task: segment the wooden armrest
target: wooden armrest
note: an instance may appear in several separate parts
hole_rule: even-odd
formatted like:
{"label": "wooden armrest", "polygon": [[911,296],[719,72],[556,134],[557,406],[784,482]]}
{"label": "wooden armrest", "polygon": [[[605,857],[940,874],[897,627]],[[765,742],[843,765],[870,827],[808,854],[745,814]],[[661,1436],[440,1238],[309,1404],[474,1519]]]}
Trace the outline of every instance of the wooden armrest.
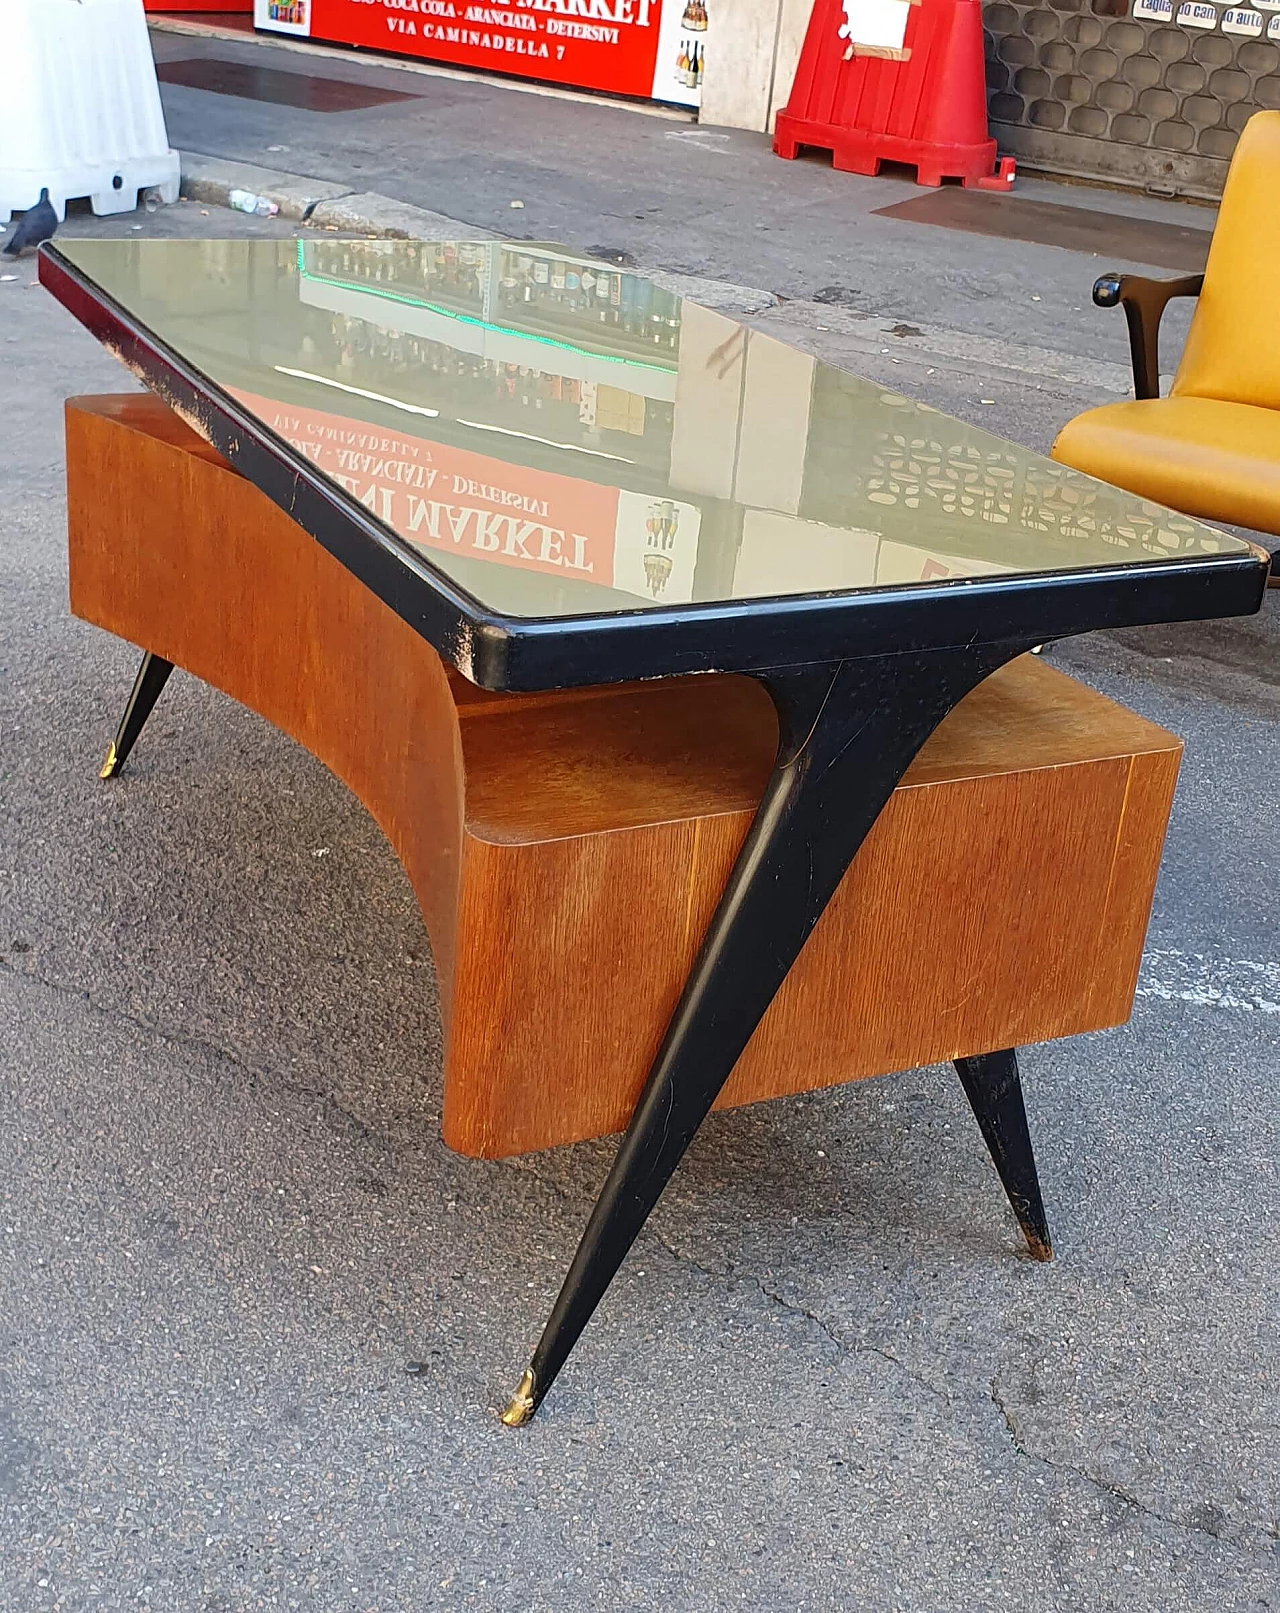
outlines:
{"label": "wooden armrest", "polygon": [[1100,307],[1122,306],[1127,320],[1133,367],[1136,399],[1158,398],[1160,394],[1158,346],[1159,324],[1168,302],[1177,297],[1198,296],[1203,288],[1204,274],[1196,274],[1160,281],[1138,276],[1112,273],[1099,277],[1093,288],[1093,302]]}

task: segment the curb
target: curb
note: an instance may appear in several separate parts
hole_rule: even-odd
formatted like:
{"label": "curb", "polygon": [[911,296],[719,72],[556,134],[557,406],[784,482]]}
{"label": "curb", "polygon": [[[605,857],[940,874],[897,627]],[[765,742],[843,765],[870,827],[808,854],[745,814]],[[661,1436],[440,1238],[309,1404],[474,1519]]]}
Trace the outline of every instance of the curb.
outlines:
{"label": "curb", "polygon": [[182,197],[208,205],[230,207],[230,193],[236,189],[243,189],[275,203],[281,217],[302,222],[309,220],[318,204],[352,194],[350,187],[245,163],[228,161],[195,153],[179,152],[181,177],[180,188]]}
{"label": "curb", "polygon": [[[280,217],[312,226],[379,238],[429,240],[498,240],[498,234],[432,211],[407,204],[377,192],[357,192],[342,184],[191,152],[180,152],[181,195],[206,205],[229,207],[232,190],[246,190],[275,204]],[[781,300],[773,292],[700,277],[644,270],[662,288],[718,311],[749,315],[777,306]]]}
{"label": "curb", "polygon": [[493,233],[431,211],[400,202],[381,193],[349,191],[320,202],[307,216],[307,221],[317,228],[356,231],[383,238],[437,241],[444,240],[497,240]]}

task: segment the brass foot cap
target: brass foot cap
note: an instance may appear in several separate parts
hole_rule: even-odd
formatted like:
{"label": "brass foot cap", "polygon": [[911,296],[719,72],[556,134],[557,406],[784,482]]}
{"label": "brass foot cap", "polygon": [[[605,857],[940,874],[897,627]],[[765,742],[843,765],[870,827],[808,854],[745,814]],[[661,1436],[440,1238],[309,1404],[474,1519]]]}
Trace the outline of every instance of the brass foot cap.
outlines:
{"label": "brass foot cap", "polygon": [[110,745],[100,772],[99,777],[104,780],[112,777],[116,770],[117,764],[117,748],[114,740]]}
{"label": "brass foot cap", "polygon": [[1051,1262],[1054,1257],[1050,1243],[1031,1234],[1025,1234],[1029,1253],[1031,1258],[1039,1262]]}
{"label": "brass foot cap", "polygon": [[518,1427],[524,1425],[532,1418],[535,1408],[533,1396],[534,1381],[532,1371],[526,1370],[514,1395],[506,1408],[501,1414],[501,1420],[507,1427]]}

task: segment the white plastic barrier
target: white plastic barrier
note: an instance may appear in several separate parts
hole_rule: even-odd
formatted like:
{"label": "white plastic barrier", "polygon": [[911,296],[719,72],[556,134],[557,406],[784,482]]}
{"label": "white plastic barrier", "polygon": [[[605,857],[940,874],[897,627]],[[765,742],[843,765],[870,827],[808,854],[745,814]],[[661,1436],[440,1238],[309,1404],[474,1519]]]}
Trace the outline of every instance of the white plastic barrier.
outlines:
{"label": "white plastic barrier", "polygon": [[0,221],[35,204],[44,186],[61,221],[68,199],[89,197],[95,215],[134,210],[141,191],[154,188],[165,203],[178,200],[179,159],[168,143],[142,0],[0,0],[0,38],[3,42],[4,112],[0,136]]}

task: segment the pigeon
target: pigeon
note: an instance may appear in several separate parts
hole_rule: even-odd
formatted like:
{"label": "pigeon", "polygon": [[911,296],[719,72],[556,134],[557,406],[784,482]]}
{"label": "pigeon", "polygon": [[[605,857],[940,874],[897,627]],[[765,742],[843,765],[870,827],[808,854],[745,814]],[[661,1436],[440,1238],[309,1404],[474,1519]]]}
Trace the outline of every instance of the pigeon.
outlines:
{"label": "pigeon", "polygon": [[58,226],[57,215],[49,200],[48,187],[42,189],[38,203],[24,213],[3,249],[5,255],[16,259],[24,250],[38,248],[40,244],[52,238]]}

